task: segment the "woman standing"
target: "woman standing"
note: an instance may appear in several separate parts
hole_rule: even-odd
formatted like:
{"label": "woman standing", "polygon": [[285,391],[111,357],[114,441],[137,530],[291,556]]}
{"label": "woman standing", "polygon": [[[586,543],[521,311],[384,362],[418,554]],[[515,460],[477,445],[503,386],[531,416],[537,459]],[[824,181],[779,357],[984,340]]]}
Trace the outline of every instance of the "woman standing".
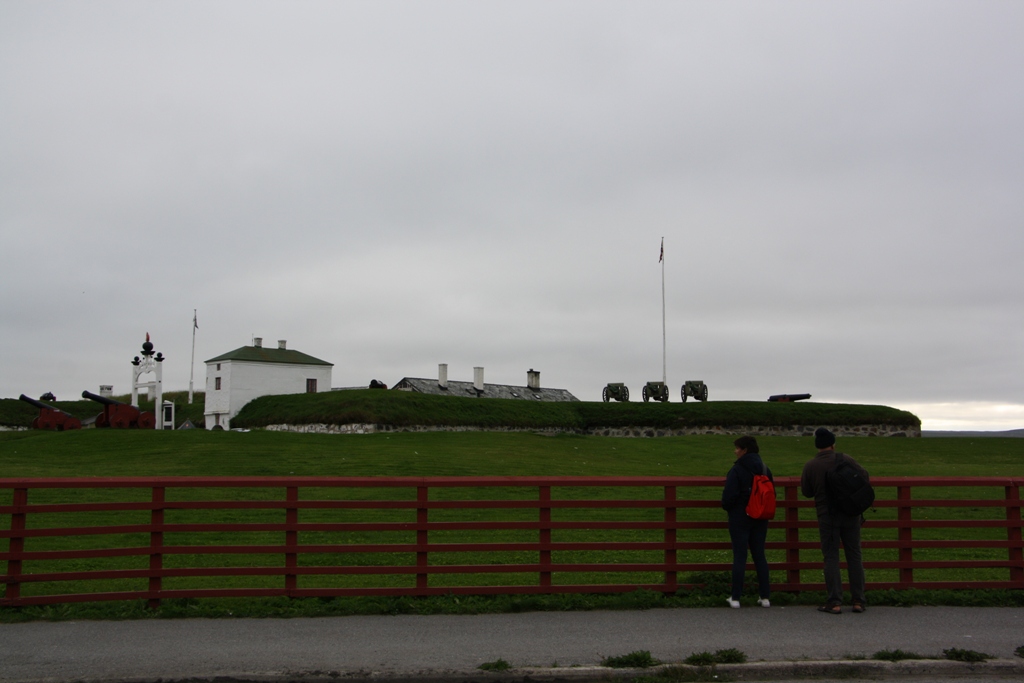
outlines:
{"label": "woman standing", "polygon": [[765,552],[768,520],[756,520],[746,515],[746,508],[751,492],[754,475],[765,471],[768,477],[773,480],[771,471],[764,467],[756,440],[750,436],[742,436],[734,441],[736,461],[728,473],[722,495],[721,506],[728,512],[729,528],[733,552],[732,586],[731,597],[726,599],[731,608],[739,608],[743,586],[748,547],[756,568],[759,591],[759,606],[770,607],[770,587],[769,570]]}

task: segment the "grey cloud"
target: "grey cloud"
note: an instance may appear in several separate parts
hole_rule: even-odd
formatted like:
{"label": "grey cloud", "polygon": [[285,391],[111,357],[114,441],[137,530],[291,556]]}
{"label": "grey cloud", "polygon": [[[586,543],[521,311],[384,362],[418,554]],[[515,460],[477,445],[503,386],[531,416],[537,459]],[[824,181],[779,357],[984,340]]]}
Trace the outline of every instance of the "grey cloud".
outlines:
{"label": "grey cloud", "polygon": [[263,336],[333,361],[337,386],[435,373],[437,362],[449,362],[453,378],[470,377],[473,365],[486,364],[488,381],[515,382],[532,365],[547,383],[595,400],[607,380],[639,384],[661,376],[661,285],[657,249],[665,237],[669,384],[704,378],[714,398],[762,398],[780,391],[809,391],[822,399],[924,404],[961,400],[1020,403],[1023,282],[1017,268],[1022,253],[1024,100],[1018,85],[1024,8],[1003,2],[728,3],[180,3],[161,5],[105,2],[5,3],[0,12],[0,273],[1,395],[78,392],[101,383],[127,384],[127,364],[147,330],[168,357],[167,382],[178,389],[188,385],[192,308],[199,308],[199,361]]}

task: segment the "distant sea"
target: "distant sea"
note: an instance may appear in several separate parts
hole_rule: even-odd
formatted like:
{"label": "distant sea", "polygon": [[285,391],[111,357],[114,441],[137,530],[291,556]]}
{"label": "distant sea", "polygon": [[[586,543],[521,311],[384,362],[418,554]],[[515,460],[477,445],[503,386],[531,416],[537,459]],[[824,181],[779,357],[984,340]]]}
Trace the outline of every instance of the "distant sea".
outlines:
{"label": "distant sea", "polygon": [[1024,438],[1024,429],[1015,429],[1017,430],[999,431],[932,431],[922,430],[922,437],[970,437],[975,438],[979,437]]}

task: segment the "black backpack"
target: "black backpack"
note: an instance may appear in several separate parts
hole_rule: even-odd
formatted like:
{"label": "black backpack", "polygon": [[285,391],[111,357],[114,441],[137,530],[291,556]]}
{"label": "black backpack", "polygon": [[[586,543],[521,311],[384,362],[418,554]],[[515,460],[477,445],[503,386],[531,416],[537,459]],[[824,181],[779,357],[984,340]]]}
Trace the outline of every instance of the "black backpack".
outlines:
{"label": "black backpack", "polygon": [[845,515],[854,516],[861,515],[871,506],[875,499],[875,492],[868,480],[857,467],[843,457],[842,453],[836,453],[836,466],[826,472],[826,488],[830,508],[833,512]]}

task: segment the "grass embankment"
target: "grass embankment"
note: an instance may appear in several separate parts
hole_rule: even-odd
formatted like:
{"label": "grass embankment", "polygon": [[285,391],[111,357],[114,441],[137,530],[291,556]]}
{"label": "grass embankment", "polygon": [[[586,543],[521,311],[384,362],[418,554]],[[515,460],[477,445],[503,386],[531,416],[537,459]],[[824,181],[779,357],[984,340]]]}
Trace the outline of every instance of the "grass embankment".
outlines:
{"label": "grass embankment", "polygon": [[920,429],[920,420],[911,413],[884,406],[801,402],[781,403],[734,401],[674,403],[610,402],[543,403],[539,402],[437,396],[395,391],[355,390],[346,391],[261,397],[247,404],[232,421],[232,427],[256,428],[274,424],[380,424],[400,427],[419,426],[463,426],[493,428],[581,430],[603,428],[651,427],[661,429],[727,426],[858,425],[893,425]]}
{"label": "grass embankment", "polygon": [[[175,425],[180,425],[188,418],[195,426],[204,425],[204,403],[205,397],[203,392],[194,392],[193,403],[188,404],[188,391],[177,391],[163,393],[163,400],[175,403]],[[33,419],[39,415],[39,409],[19,399],[0,399],[0,427],[29,427]],[[46,404],[70,414],[84,421],[103,412],[103,405],[89,399],[77,400],[41,401]],[[154,402],[140,396],[139,405],[140,411],[154,411]],[[127,404],[131,402],[131,395],[120,395],[112,397],[116,400]]]}
{"label": "grass embankment", "polygon": [[[692,436],[655,439],[619,439],[573,435],[545,436],[525,433],[400,433],[359,436],[320,436],[256,431],[247,433],[193,431],[181,432],[89,430],[59,433],[33,431],[0,433],[0,459],[6,477],[122,476],[272,476],[285,475],[324,476],[618,475],[723,476],[732,462],[732,436]],[[729,578],[724,574],[681,577],[684,582],[702,582],[706,586],[669,596],[645,592],[627,595],[579,595],[416,598],[255,599],[166,601],[156,616],[300,616],[366,613],[444,613],[501,612],[546,609],[630,609],[687,606],[723,606]],[[876,476],[1024,476],[1024,441],[1017,439],[889,439],[841,438],[839,448],[851,453]],[[884,591],[871,594],[871,604],[1024,604],[1021,591]],[[104,603],[0,610],[0,621],[46,618],[117,618],[151,616],[140,603]],[[812,439],[804,437],[759,438],[765,458],[777,476],[796,476],[814,451]],[[938,511],[936,518],[997,518],[1002,510],[958,508]],[[775,604],[815,603],[822,596],[809,594],[772,596]],[[729,550],[702,551],[698,561],[729,562]],[[894,529],[865,528],[865,539],[892,538]],[[718,541],[726,540],[722,529],[687,532]],[[966,576],[956,569],[944,571],[944,577],[956,581]],[[890,559],[884,550],[871,550],[867,559]],[[895,511],[878,509],[868,517],[891,518]],[[721,510],[705,509],[708,519],[721,520]],[[807,561],[821,561],[814,549],[805,552]],[[0,528],[8,528],[11,518],[0,515]],[[918,530],[914,534],[945,533],[949,530]],[[770,561],[782,561],[779,551],[770,551]],[[882,569],[868,578],[882,581]]]}
{"label": "grass embankment", "polygon": [[[602,428],[622,428],[645,427],[661,429],[732,426],[855,425],[893,425],[919,430],[921,421],[911,413],[884,406],[801,402],[781,403],[734,401],[673,403],[643,402],[614,403],[590,402],[557,403],[437,396],[395,391],[353,390],[259,397],[247,404],[231,422],[235,428],[258,428],[273,424],[369,424],[399,427],[426,426],[463,426],[467,427],[581,431]],[[39,411],[28,403],[16,399],[0,399],[0,426],[28,427]],[[187,392],[166,392],[163,399],[176,403],[176,423],[189,419],[197,426],[202,426],[205,394],[196,392],[193,403],[188,405]],[[102,412],[102,406],[90,400],[46,402],[84,421]],[[153,410],[153,402],[140,399],[141,410]],[[114,397],[125,403],[131,402],[129,395]]]}

